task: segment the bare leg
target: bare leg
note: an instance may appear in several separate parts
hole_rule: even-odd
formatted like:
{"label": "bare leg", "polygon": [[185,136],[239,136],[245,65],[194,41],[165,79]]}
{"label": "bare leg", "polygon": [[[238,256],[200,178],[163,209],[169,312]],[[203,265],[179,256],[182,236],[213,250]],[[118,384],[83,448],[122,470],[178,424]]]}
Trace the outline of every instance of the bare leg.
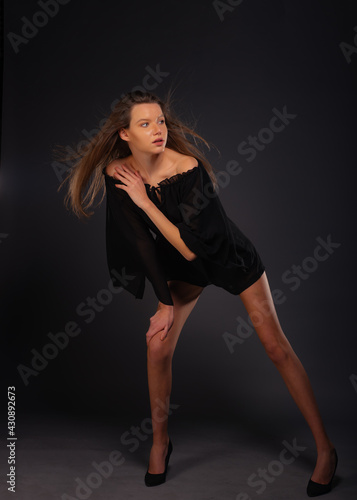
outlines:
{"label": "bare leg", "polygon": [[328,484],[332,476],[335,464],[335,458],[333,452],[333,445],[328,437],[306,372],[283,332],[278,319],[265,271],[260,279],[239,295],[241,298],[256,331],[268,355],[279,371],[290,393],[307,422],[312,432],[317,448],[317,462],[311,480],[321,484]]}
{"label": "bare leg", "polygon": [[181,331],[185,322],[195,305],[203,288],[201,287],[178,281],[170,281],[169,285],[174,304],[174,322],[166,338],[162,341],[160,338],[160,332],[152,337],[147,348],[147,365],[149,390],[153,430],[153,445],[151,450],[148,471],[152,474],[158,474],[163,472],[165,468],[165,459],[167,452],[169,440],[168,433],[168,420],[169,404],[172,382],[172,360],[175,348]]}

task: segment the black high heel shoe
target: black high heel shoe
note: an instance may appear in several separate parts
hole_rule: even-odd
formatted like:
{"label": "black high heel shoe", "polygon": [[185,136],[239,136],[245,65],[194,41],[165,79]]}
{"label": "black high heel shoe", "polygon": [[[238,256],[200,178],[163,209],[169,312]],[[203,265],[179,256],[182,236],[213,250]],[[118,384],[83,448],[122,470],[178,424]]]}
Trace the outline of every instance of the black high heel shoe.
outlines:
{"label": "black high heel shoe", "polygon": [[332,486],[332,482],[334,478],[337,466],[338,460],[338,458],[336,450],[334,448],[335,457],[336,461],[334,471],[330,481],[328,484],[323,484],[317,483],[313,481],[310,478],[307,488],[307,495],[310,497],[314,497],[322,495],[327,493],[331,491]]}
{"label": "black high heel shoe", "polygon": [[145,482],[146,486],[156,486],[161,484],[165,482],[168,465],[171,453],[172,453],[173,447],[171,441],[172,440],[169,440],[168,451],[165,460],[165,469],[163,473],[156,474],[152,474],[147,471],[145,475]]}

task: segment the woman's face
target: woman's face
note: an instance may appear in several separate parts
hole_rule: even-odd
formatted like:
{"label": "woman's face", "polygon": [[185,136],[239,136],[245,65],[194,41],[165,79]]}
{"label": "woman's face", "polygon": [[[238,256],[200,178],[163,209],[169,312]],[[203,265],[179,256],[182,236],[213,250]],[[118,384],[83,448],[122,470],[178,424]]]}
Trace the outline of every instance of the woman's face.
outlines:
{"label": "woman's face", "polygon": [[155,103],[144,103],[133,106],[131,113],[131,118],[129,128],[123,129],[119,132],[122,139],[127,141],[132,153],[137,151],[154,154],[164,151],[168,134],[164,116],[161,107]]}

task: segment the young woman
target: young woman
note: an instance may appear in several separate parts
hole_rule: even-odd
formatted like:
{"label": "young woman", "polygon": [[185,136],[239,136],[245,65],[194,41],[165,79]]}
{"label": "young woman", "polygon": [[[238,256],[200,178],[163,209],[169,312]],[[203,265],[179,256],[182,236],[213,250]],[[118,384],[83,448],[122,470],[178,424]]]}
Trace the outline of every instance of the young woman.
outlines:
{"label": "young woman", "polygon": [[159,301],[156,312],[150,319],[150,326],[146,334],[148,379],[153,430],[153,441],[145,483],[148,487],[165,482],[169,459],[173,448],[168,435],[168,413],[172,380],[171,375],[172,358],[181,331],[205,286],[214,284],[241,298],[267,354],[278,369],[292,396],[311,429],[317,448],[317,462],[306,491],[309,496],[317,496],[330,491],[337,464],[337,453],[325,430],[307,374],[283,332],[277,316],[264,266],[254,246],[227,216],[220,201],[213,169],[197,147],[197,140],[205,141],[173,115],[168,105],[153,94],[138,92],[126,94],[118,103],[102,129],[80,155],[66,180],[69,187],[65,202],[79,216],[89,216],[88,211],[100,190],[107,194],[106,235],[108,266],[114,285],[121,286],[138,298],[143,297],[146,276],[150,281]]}

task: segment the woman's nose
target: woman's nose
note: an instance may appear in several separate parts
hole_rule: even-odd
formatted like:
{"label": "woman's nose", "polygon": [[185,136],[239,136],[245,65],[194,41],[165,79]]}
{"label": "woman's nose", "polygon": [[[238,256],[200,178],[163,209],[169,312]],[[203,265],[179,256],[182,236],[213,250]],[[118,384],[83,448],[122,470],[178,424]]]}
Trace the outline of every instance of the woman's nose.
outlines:
{"label": "woman's nose", "polygon": [[155,135],[159,133],[160,132],[160,128],[158,124],[156,122],[154,125],[154,133]]}

